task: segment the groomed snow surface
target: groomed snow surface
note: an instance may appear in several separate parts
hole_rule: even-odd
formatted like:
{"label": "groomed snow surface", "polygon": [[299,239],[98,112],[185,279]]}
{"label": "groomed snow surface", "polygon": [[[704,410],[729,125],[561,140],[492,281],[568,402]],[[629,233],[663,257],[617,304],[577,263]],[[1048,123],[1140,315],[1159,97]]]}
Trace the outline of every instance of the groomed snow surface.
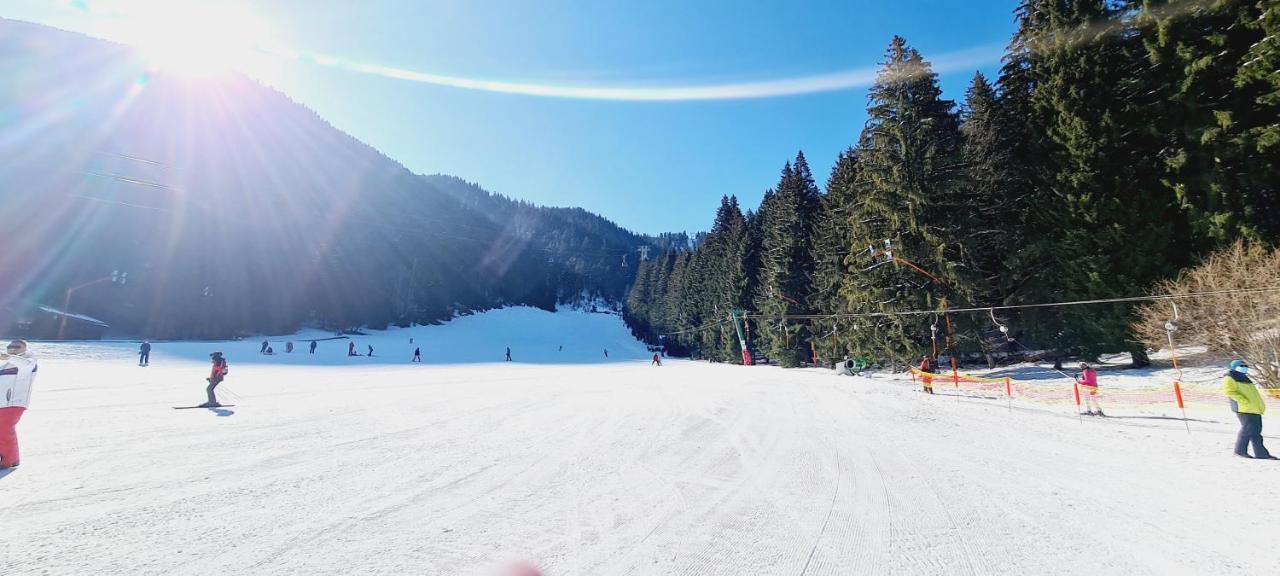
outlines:
{"label": "groomed snow surface", "polygon": [[[672,360],[651,368],[647,353],[612,315],[508,309],[456,320],[448,325],[376,332],[355,341],[375,345],[375,358],[346,358],[346,341],[322,341],[319,357],[309,357],[302,334],[293,355],[282,355],[283,339],[272,338],[277,357],[258,356],[260,342],[156,344],[149,368],[136,367],[135,344],[34,344],[41,365],[32,406],[19,426],[23,466],[0,479],[0,574],[496,574],[508,561],[532,561],[547,575],[660,574],[1280,574],[1280,462],[1248,461],[1230,455],[1237,424],[1224,405],[1197,413],[1188,434],[1182,421],[1111,408],[1111,419],[1078,418],[1072,409],[960,396],[940,385],[936,396],[923,395],[904,376],[838,377],[827,371],[731,366]],[[208,350],[226,351],[231,369],[221,400],[237,406],[215,410],[171,410],[202,401]],[[1280,421],[1268,415],[1265,426],[1272,449],[1280,453]],[[426,364],[409,364],[409,336],[422,347]],[[500,362],[508,344],[517,362]]]}

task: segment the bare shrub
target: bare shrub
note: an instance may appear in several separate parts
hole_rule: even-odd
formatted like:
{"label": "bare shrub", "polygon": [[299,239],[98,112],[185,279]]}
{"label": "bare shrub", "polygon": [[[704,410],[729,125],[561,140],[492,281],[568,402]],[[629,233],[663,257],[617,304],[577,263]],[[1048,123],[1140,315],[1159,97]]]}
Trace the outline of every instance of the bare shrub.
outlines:
{"label": "bare shrub", "polygon": [[[1254,292],[1207,295],[1152,302],[1139,308],[1133,331],[1149,348],[1158,349],[1167,347],[1166,323],[1173,319],[1176,304],[1178,318],[1173,336],[1179,346],[1204,345],[1212,353],[1244,359],[1253,369],[1259,384],[1269,388],[1280,388],[1280,359],[1276,356],[1280,343],[1280,291]],[[1199,265],[1183,271],[1178,278],[1158,285],[1154,295],[1183,295],[1227,291],[1280,289],[1280,250],[1237,242],[1231,247],[1215,253]]]}

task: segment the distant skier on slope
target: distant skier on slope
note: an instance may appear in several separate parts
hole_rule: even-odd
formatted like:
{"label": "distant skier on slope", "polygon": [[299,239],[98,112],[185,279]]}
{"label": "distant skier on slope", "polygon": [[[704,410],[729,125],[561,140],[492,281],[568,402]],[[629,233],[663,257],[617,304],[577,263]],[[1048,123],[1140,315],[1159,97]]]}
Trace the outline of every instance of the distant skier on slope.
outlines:
{"label": "distant skier on slope", "polygon": [[1085,414],[1090,415],[1105,416],[1097,400],[1098,390],[1097,370],[1085,362],[1080,365],[1081,374],[1080,372],[1079,383],[1084,389],[1085,394],[1083,394],[1086,410]]}
{"label": "distant skier on slope", "polygon": [[604,349],[604,357],[607,358],[609,357],[608,350],[606,349],[608,348]]}
{"label": "distant skier on slope", "polygon": [[215,394],[215,389],[225,378],[228,372],[228,366],[222,352],[216,351],[210,354],[211,360],[211,370],[209,378],[206,379],[209,383],[206,389],[207,395],[207,402],[199,405],[199,407],[220,407]]}
{"label": "distant skier on slope", "polygon": [[35,358],[28,351],[26,342],[22,340],[14,340],[7,345],[5,353],[0,353],[0,469],[13,468],[20,464],[16,426],[29,405],[33,381],[38,368]]}
{"label": "distant skier on slope", "polygon": [[355,342],[350,340],[348,350],[348,356],[351,357],[358,356],[355,349],[356,347]]}
{"label": "distant skier on slope", "polygon": [[367,356],[369,357],[373,357],[374,355],[374,349],[371,345],[367,345]]}
{"label": "distant skier on slope", "polygon": [[414,353],[413,355],[412,362],[416,362],[421,363],[421,356],[420,347],[415,347]]}
{"label": "distant skier on slope", "polygon": [[309,348],[309,352],[310,354],[314,354],[316,350],[317,346],[317,342],[313,339],[310,343]]}
{"label": "distant skier on slope", "polygon": [[267,350],[269,346],[269,341],[265,340],[262,343],[260,350],[260,354],[266,354]]}
{"label": "distant skier on slope", "polygon": [[926,354],[923,358],[919,368],[922,385],[925,392],[929,394],[934,394],[933,387],[933,379],[932,374],[937,372],[937,365],[935,360]]}
{"label": "distant skier on slope", "polygon": [[292,341],[288,341],[286,344],[285,351],[286,353],[291,354],[292,353],[294,349],[294,345]]}
{"label": "distant skier on slope", "polygon": [[[1263,445],[1262,426],[1262,416],[1265,412],[1265,404],[1256,387],[1248,375],[1249,367],[1243,360],[1238,359],[1231,362],[1229,371],[1223,382],[1223,391],[1229,400],[1230,406],[1241,424],[1234,448],[1235,455],[1244,458],[1276,460]],[[1252,444],[1254,454],[1250,457],[1246,449]]]}
{"label": "distant skier on slope", "polygon": [[510,362],[512,361],[511,351],[510,347],[506,347],[506,354],[505,361]]}
{"label": "distant skier on slope", "polygon": [[149,341],[145,341],[140,345],[139,354],[139,366],[149,366],[149,354],[152,347]]}
{"label": "distant skier on slope", "polygon": [[657,365],[655,366],[662,366],[661,358],[659,354],[655,353],[652,358],[651,366]]}

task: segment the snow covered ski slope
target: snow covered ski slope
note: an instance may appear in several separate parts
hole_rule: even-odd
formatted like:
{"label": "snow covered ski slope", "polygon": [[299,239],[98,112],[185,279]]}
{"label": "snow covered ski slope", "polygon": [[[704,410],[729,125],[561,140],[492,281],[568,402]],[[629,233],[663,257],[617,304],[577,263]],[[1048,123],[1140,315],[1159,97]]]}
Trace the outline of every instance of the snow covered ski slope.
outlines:
{"label": "snow covered ski slope", "polygon": [[[578,363],[506,363],[486,345],[482,362],[409,364],[402,347],[394,361],[334,356],[314,361],[257,357],[258,342],[219,344],[232,363],[224,401],[238,405],[214,410],[171,410],[202,399],[207,344],[157,344],[149,368],[137,367],[126,344],[34,345],[43,359],[33,405],[19,426],[24,465],[0,480],[0,574],[489,574],[513,559],[533,562],[547,574],[833,575],[860,574],[1276,574],[1280,563],[1279,463],[1235,459],[1229,452],[1236,425],[1227,411],[1197,419],[1189,436],[1180,421],[1146,417],[1080,420],[1072,413],[948,394],[925,396],[900,377],[847,378],[820,371],[728,366],[672,360],[651,368],[640,344],[621,342],[616,316],[554,315],[564,346],[610,347],[610,362],[584,350]],[[417,329],[432,350],[465,341],[443,326]],[[1280,449],[1280,421],[1267,417],[1268,442]],[[548,345],[538,354],[553,360],[560,350]],[[379,334],[390,348],[395,330]]]}

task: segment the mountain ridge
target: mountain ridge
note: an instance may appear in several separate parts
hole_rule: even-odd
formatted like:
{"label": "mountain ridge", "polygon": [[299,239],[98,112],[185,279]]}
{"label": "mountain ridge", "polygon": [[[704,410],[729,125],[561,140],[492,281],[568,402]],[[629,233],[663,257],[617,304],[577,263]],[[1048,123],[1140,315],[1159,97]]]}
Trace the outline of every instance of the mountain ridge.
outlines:
{"label": "mountain ridge", "polygon": [[16,283],[0,289],[0,330],[14,332],[25,302],[61,306],[66,289],[119,270],[130,274],[125,286],[105,283],[76,292],[70,310],[102,318],[124,332],[153,337],[216,337],[292,331],[305,324],[330,328],[436,322],[466,311],[525,304],[546,309],[577,301],[621,302],[634,274],[641,246],[660,247],[662,240],[627,231],[606,218],[579,208],[544,207],[498,195],[454,177],[416,174],[391,157],[342,130],[279,90],[239,74],[211,80],[193,80],[150,70],[131,48],[83,35],[0,18],[0,109],[17,112],[0,118],[0,181],[6,182],[0,198],[10,215],[28,224],[10,253],[0,257],[0,268],[18,271]]}

